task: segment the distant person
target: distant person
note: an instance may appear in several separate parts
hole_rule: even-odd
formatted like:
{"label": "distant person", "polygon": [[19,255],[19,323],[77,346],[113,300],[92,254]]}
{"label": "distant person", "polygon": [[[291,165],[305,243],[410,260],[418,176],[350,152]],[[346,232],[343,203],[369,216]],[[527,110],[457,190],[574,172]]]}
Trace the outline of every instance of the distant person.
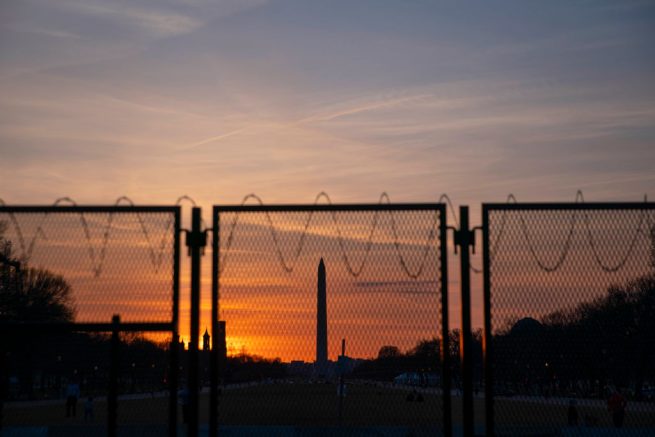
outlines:
{"label": "distant person", "polygon": [[625,398],[617,388],[608,400],[608,409],[612,417],[613,424],[617,428],[621,428],[623,425],[627,403]]}
{"label": "distant person", "polygon": [[66,417],[76,417],[76,408],[78,399],[80,395],[80,388],[78,382],[72,381],[67,385],[66,394]]}
{"label": "distant person", "polygon": [[569,402],[569,404],[567,416],[567,423],[569,427],[574,427],[578,426],[579,416],[578,411],[576,406],[576,402],[573,398]]}
{"label": "distant person", "polygon": [[84,405],[84,420],[85,422],[89,421],[93,421],[94,417],[94,408],[93,397],[89,396],[86,401]]}

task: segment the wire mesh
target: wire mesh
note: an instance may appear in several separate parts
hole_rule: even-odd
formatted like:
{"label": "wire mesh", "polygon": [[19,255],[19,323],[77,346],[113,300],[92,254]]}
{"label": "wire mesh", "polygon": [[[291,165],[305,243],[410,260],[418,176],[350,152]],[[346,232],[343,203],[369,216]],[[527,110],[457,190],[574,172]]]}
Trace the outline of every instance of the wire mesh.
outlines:
{"label": "wire mesh", "polygon": [[[214,220],[219,226],[219,318],[225,322],[227,356],[218,418],[220,425],[359,426],[423,426],[440,428],[443,420],[440,361],[442,276],[445,260],[441,260],[442,230],[445,210],[437,206],[423,210],[386,210],[294,209],[269,211],[241,209],[223,211],[216,207]],[[324,267],[324,311],[321,307],[322,262]],[[340,383],[341,377],[345,379],[343,392]],[[346,341],[342,357],[342,340]]]}
{"label": "wire mesh", "polygon": [[[173,319],[174,246],[175,209],[157,212],[129,212],[129,208],[94,212],[76,208],[61,212],[47,208],[41,211],[25,212],[0,207],[0,226],[5,256],[21,264],[23,286],[36,286],[45,281],[59,281],[61,295],[73,315],[65,321],[86,322],[109,322],[113,314],[120,314],[122,321],[169,322]],[[47,318],[34,307],[12,317],[23,321]]]}
{"label": "wire mesh", "polygon": [[106,434],[108,427],[108,397],[113,383],[110,379],[112,360],[109,326],[114,314],[120,315],[117,377],[115,381],[118,397],[118,430],[129,428],[165,431],[169,425],[169,402],[177,385],[178,365],[184,365],[173,360],[171,345],[177,321],[178,253],[179,207],[5,207],[0,209],[0,326],[4,340],[0,346],[2,392],[0,398],[1,426],[10,434],[47,432],[72,435]]}
{"label": "wire mesh", "polygon": [[[32,435],[40,429],[45,429],[56,435],[90,435],[94,433],[105,434],[107,429],[108,393],[110,382],[111,353],[110,334],[75,332],[32,332],[27,335],[11,335],[6,342],[4,354],[7,390],[4,401],[3,427],[9,435]],[[160,341],[154,341],[140,333],[122,333],[120,337],[117,386],[118,390],[118,405],[117,428],[120,432],[134,432],[144,427],[150,434],[158,430],[159,435],[167,433],[169,416],[170,336],[159,336]]]}
{"label": "wire mesh", "polygon": [[523,207],[519,204],[504,208],[488,208],[489,271],[495,424],[498,431],[542,432],[587,426],[601,432],[600,428],[624,427],[634,434],[651,435],[655,426],[655,289],[655,206],[647,204],[622,207],[614,206]]}

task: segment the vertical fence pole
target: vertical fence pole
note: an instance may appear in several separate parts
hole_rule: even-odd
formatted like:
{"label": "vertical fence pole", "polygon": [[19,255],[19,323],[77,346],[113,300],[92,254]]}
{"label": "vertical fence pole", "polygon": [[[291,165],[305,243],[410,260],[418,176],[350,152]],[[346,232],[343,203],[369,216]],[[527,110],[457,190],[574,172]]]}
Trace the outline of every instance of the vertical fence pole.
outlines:
{"label": "vertical fence pole", "polygon": [[110,351],[110,366],[109,385],[107,405],[108,406],[107,425],[108,437],[115,437],[117,434],[117,413],[118,405],[117,401],[118,387],[119,362],[120,358],[119,354],[120,340],[119,334],[120,330],[120,316],[115,314],[112,318],[112,331]]}
{"label": "vertical fence pole", "polygon": [[211,317],[212,339],[212,347],[210,355],[210,388],[209,437],[218,437],[218,382],[219,376],[218,372],[219,350],[218,325],[219,303],[218,299],[219,277],[219,248],[220,216],[215,208],[212,213],[213,217],[212,240],[212,274]]}
{"label": "vertical fence pole", "polygon": [[493,344],[491,328],[491,309],[490,294],[491,284],[490,280],[491,270],[489,231],[489,212],[485,205],[483,205],[483,215],[482,219],[483,229],[483,300],[484,322],[483,353],[483,359],[485,386],[485,421],[486,435],[492,437],[495,435],[494,412],[493,363]]}
{"label": "vertical fence pole", "polygon": [[198,349],[199,335],[201,264],[202,251],[206,243],[206,235],[201,228],[201,208],[195,206],[192,211],[192,227],[191,231],[187,236],[187,243],[191,258],[191,304],[190,327],[190,340],[188,348],[189,367],[188,372],[189,411],[188,434],[190,437],[194,437],[198,435],[199,406],[199,353]]}
{"label": "vertical fence pole", "polygon": [[443,426],[444,436],[449,437],[452,435],[451,396],[451,369],[449,332],[448,273],[447,225],[446,208],[443,204],[440,210],[440,251],[441,285],[441,335],[442,339],[441,346],[441,353],[442,369],[441,376],[442,380]]}
{"label": "vertical fence pole", "polygon": [[172,322],[173,328],[170,348],[170,362],[168,378],[169,390],[169,437],[177,437],[178,399],[179,359],[179,296],[180,274],[180,211],[179,206],[175,213],[173,263],[173,307]]}
{"label": "vertical fence pole", "polygon": [[463,433],[465,437],[474,435],[473,377],[472,352],[471,317],[470,282],[470,247],[473,243],[473,236],[469,226],[469,211],[467,206],[460,206],[460,228],[456,233],[456,243],[460,248],[461,294],[461,321],[460,344],[460,356],[462,377],[463,399]]}
{"label": "vertical fence pole", "polygon": [[179,355],[179,336],[177,328],[172,334],[170,346],[170,361],[168,377],[169,391],[169,437],[177,437],[178,407],[178,394],[179,368],[180,364]]}

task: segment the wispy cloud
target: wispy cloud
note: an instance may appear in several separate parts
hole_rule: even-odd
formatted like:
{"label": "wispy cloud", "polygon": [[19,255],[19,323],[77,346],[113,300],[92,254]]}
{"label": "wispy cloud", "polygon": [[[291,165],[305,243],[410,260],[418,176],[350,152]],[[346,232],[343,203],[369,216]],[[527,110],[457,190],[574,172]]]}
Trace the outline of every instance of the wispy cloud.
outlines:
{"label": "wispy cloud", "polygon": [[23,27],[17,26],[7,26],[8,29],[13,30],[20,33],[20,32],[29,33],[33,34],[40,35],[52,38],[75,39],[80,39],[81,37],[79,34],[64,30],[58,29],[36,28]]}
{"label": "wispy cloud", "polygon": [[[338,2],[325,9],[293,1],[266,5],[261,1],[122,2],[69,0],[54,3],[29,0],[1,17],[2,44],[14,45],[0,52],[0,114],[0,143],[6,176],[18,181],[22,193],[45,190],[38,175],[70,174],[75,163],[87,160],[89,184],[76,184],[55,178],[47,190],[68,191],[107,188],[99,175],[109,175],[114,190],[147,190],[154,193],[174,192],[178,183],[201,195],[238,201],[245,192],[258,191],[270,201],[308,199],[324,188],[341,200],[375,199],[381,190],[390,190],[396,199],[432,199],[436,192],[450,191],[477,198],[497,198],[514,187],[527,190],[543,188],[550,177],[567,186],[589,182],[601,192],[603,180],[620,180],[623,187],[653,187],[644,166],[654,159],[652,144],[653,109],[652,67],[642,41],[648,31],[637,16],[649,13],[637,5],[618,16],[601,11],[570,10],[564,3],[547,6],[556,24],[529,10],[517,6],[512,23],[492,10],[463,7],[461,15],[427,5],[403,7],[386,4],[365,12]],[[569,20],[573,12],[585,20]]]}
{"label": "wispy cloud", "polygon": [[188,150],[207,144],[226,139],[243,132],[247,129],[241,128],[222,134],[206,138],[200,141],[189,144],[181,148],[181,150]]}
{"label": "wispy cloud", "polygon": [[92,1],[69,1],[62,4],[76,13],[126,22],[139,27],[158,36],[167,36],[187,33],[196,29],[204,23],[200,20],[186,14],[164,9],[158,6],[147,8],[138,6],[134,3],[124,3],[120,4],[111,2]]}

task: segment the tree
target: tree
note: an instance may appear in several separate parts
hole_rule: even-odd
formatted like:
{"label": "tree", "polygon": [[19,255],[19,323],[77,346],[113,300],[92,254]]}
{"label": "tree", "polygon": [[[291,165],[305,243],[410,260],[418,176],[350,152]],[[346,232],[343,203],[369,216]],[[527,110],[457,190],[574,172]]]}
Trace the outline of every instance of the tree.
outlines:
{"label": "tree", "polygon": [[75,314],[74,303],[71,294],[71,287],[62,276],[44,269],[30,268],[26,262],[21,262],[13,253],[11,242],[4,238],[5,225],[0,222],[0,321],[10,321],[69,322],[73,321]]}
{"label": "tree", "polygon": [[440,347],[440,342],[436,337],[431,339],[427,339],[421,340],[412,348],[406,354],[415,369],[422,371],[437,371],[441,364]]}
{"label": "tree", "polygon": [[[7,226],[0,221],[0,322],[73,322],[75,312],[70,287],[63,277],[44,269],[30,268],[24,260],[19,260],[13,253],[11,242],[3,237]],[[4,369],[19,377],[22,392],[27,393],[29,398],[34,397],[34,366],[41,362],[55,337],[44,338],[21,329],[12,331],[2,343],[0,353],[11,364]],[[9,374],[0,376],[5,379]]]}
{"label": "tree", "polygon": [[512,328],[495,336],[494,341],[496,359],[495,366],[496,381],[500,384],[508,383],[525,390],[531,390],[542,384],[546,385],[556,379],[558,390],[585,396],[591,395],[604,396],[603,389],[608,384],[634,387],[637,398],[645,382],[655,379],[655,274],[651,273],[608,288],[604,294],[570,308],[559,310],[542,317],[540,321],[527,318],[517,321]]}

